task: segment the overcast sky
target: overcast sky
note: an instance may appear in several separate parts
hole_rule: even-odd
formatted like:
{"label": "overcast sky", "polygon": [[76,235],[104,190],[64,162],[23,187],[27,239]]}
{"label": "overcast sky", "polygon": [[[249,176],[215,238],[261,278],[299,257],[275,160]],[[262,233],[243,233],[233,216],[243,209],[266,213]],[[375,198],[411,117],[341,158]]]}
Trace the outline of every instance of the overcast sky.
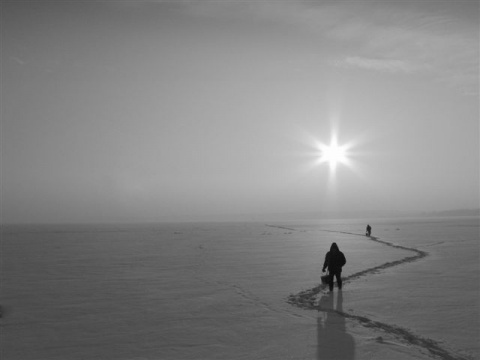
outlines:
{"label": "overcast sky", "polygon": [[[3,222],[84,222],[189,220],[205,216],[209,219],[280,212],[367,211],[424,211],[479,207],[479,2],[475,1],[189,1],[14,1],[1,1],[1,206]],[[319,163],[318,143],[329,144],[334,132],[340,145],[349,144],[348,164],[338,164],[333,175],[328,164]]]}

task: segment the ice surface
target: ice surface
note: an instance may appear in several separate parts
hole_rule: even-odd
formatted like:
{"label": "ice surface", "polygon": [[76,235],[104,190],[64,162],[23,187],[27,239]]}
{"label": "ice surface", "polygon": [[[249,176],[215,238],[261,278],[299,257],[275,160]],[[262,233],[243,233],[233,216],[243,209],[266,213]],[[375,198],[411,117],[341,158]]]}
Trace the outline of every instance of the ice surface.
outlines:
{"label": "ice surface", "polygon": [[[364,234],[365,221],[337,221],[271,224],[240,223],[232,224],[173,224],[130,226],[83,226],[3,228],[0,302],[4,314],[0,320],[2,360],[23,359],[374,359],[470,359],[479,358],[478,219],[405,220],[371,221],[375,237],[396,247],[368,239]],[[347,279],[343,293],[326,294],[318,287],[324,255],[334,240],[348,258],[343,275]],[[303,292],[306,296],[302,305],[291,299]],[[413,256],[420,257],[409,263],[403,260]],[[429,256],[421,257],[419,251],[427,252]]]}

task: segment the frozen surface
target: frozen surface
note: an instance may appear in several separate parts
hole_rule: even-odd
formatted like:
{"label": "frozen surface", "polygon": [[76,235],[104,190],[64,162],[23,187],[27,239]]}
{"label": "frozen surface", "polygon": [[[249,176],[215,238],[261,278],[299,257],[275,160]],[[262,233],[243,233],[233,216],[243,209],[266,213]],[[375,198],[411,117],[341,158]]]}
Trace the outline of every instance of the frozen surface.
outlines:
{"label": "frozen surface", "polygon": [[[271,224],[240,223],[232,224],[174,224],[127,226],[6,227],[2,229],[0,302],[3,312],[0,322],[0,359],[339,359],[473,359],[479,357],[479,219],[438,219],[427,221],[413,220],[371,221],[373,236],[396,247],[364,237],[365,221],[337,221]],[[335,240],[348,259],[342,276],[347,279],[344,291],[329,294],[318,286],[324,254]],[[409,262],[404,260],[412,256],[417,258]]]}

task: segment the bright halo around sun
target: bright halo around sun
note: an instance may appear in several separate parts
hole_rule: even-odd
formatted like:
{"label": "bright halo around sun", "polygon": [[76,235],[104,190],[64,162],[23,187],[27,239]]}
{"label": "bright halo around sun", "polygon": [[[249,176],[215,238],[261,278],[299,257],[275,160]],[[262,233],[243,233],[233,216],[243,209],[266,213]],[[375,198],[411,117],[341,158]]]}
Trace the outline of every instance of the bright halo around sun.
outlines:
{"label": "bright halo around sun", "polygon": [[326,145],[322,143],[317,144],[320,151],[319,158],[319,163],[329,163],[331,171],[335,171],[338,164],[344,164],[348,165],[348,151],[349,145],[339,145],[336,136],[333,135],[331,139],[330,145]]}

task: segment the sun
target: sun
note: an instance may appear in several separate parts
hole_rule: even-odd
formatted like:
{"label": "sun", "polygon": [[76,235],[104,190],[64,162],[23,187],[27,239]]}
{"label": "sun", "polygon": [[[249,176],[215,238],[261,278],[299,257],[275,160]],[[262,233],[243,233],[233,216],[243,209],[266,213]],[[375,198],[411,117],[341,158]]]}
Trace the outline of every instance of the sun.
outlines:
{"label": "sun", "polygon": [[348,145],[339,145],[335,136],[332,136],[331,140],[330,145],[326,145],[321,143],[317,144],[320,151],[319,158],[319,163],[329,163],[330,169],[335,170],[335,169],[339,163],[344,164],[348,164],[348,153],[347,155]]}

